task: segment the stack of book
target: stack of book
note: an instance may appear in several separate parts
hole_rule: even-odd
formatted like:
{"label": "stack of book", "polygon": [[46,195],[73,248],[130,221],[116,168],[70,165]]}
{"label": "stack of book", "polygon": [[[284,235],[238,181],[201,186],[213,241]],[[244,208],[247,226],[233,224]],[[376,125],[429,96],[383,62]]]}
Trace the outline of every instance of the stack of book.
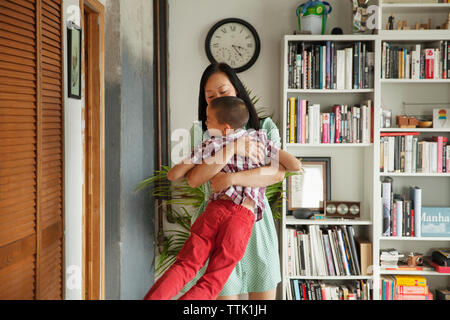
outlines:
{"label": "stack of book", "polygon": [[450,72],[449,41],[440,41],[439,48],[425,48],[420,44],[405,46],[400,46],[387,42],[383,42],[382,51],[382,68],[381,75],[383,79],[412,79],[416,80],[423,79],[450,79]]}
{"label": "stack of book", "polygon": [[313,144],[364,143],[371,143],[373,140],[373,111],[371,99],[363,103],[365,104],[352,106],[344,105],[334,105],[331,112],[321,114],[320,104],[313,104],[308,101],[299,98],[291,97],[287,103],[287,127],[286,138],[288,143]]}
{"label": "stack of book", "polygon": [[356,89],[373,88],[374,52],[368,52],[367,43],[358,41],[351,44],[344,44],[342,48],[337,48],[337,43],[330,41],[322,43],[289,42],[288,59],[288,85],[290,89],[328,89],[333,90]]}
{"label": "stack of book", "polygon": [[447,173],[450,169],[450,145],[447,145],[447,137],[441,136],[435,136],[430,139],[425,139],[419,142],[419,137],[420,133],[416,132],[392,133],[384,132],[380,134],[380,171],[384,173]]}
{"label": "stack of book", "polygon": [[379,251],[381,252],[380,256],[380,265],[382,268],[387,267],[396,267],[398,266],[399,258],[403,258],[405,254],[399,254],[399,252],[395,249],[383,249]]}
{"label": "stack of book", "polygon": [[389,177],[384,177],[382,180],[382,195],[383,225],[382,235],[388,237],[421,237],[421,223],[420,219],[422,212],[422,188],[416,186],[409,188],[410,193],[409,195],[403,194],[402,195],[394,193],[393,186],[393,179]]}
{"label": "stack of book", "polygon": [[360,259],[356,247],[353,226],[337,226],[320,228],[318,225],[311,225],[306,227],[298,227],[298,229],[287,229],[287,272],[288,276],[342,276],[361,275],[360,266]]}
{"label": "stack of book", "polygon": [[382,300],[433,300],[433,295],[428,288],[426,278],[422,276],[418,276],[400,275],[392,276],[384,275],[380,277],[380,295],[382,298]]}
{"label": "stack of book", "polygon": [[372,289],[370,285],[370,282],[362,280],[356,281],[349,281],[345,284],[327,283],[322,281],[302,280],[292,279],[288,282],[286,295],[288,300],[372,300]]}

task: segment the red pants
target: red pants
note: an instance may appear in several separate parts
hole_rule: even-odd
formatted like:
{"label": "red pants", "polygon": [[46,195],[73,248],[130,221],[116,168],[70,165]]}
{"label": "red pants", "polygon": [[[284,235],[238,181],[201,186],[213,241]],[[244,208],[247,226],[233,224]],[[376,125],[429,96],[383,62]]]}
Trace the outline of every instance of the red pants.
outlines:
{"label": "red pants", "polygon": [[209,257],[209,262],[205,273],[189,291],[180,298],[180,300],[209,300],[216,299],[237,263],[242,259],[253,228],[255,218],[254,213],[242,206],[236,204],[229,200],[214,200],[209,203],[204,211],[191,227],[191,234],[178,254],[176,262],[156,281],[144,298],[146,300],[168,300],[176,295],[197,273],[204,265]]}

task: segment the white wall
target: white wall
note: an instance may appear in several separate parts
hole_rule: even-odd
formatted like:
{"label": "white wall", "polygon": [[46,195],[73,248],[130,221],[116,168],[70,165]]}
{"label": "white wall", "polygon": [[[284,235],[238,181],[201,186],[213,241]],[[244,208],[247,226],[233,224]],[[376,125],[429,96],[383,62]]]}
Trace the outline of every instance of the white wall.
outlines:
{"label": "white wall", "polygon": [[[190,129],[193,121],[197,119],[197,105],[200,79],[204,70],[209,63],[204,50],[204,42],[209,29],[217,22],[222,19],[233,17],[244,19],[255,27],[261,40],[261,53],[256,63],[248,70],[238,75],[252,92],[261,98],[256,107],[270,107],[274,112],[274,120],[278,121],[281,99],[281,40],[283,35],[290,34],[297,29],[297,20],[295,12],[297,6],[306,1],[278,0],[169,0],[169,95],[171,131],[180,128]],[[347,0],[333,0],[329,1],[333,8],[327,24],[327,34],[334,27],[339,26],[347,33],[351,32],[351,2]]]}
{"label": "white wall", "polygon": [[[67,77],[68,73],[67,68],[67,27],[68,21],[73,21],[76,25],[80,26],[80,11],[79,0],[63,0],[64,62],[64,93],[65,99],[64,108],[65,166],[65,183],[64,187],[65,207],[65,269],[66,273],[65,278],[65,294],[67,300],[82,300],[82,274],[83,258],[82,254],[83,232],[83,223],[82,219],[83,203],[84,179],[84,134],[85,130],[84,111],[84,91],[80,100],[68,98]],[[82,73],[82,91],[84,87],[84,73]],[[98,0],[103,4],[108,0]]]}
{"label": "white wall", "polygon": [[[65,184],[64,188],[65,192],[65,259],[66,281],[66,300],[77,300],[82,299],[81,284],[82,278],[82,206],[84,177],[83,156],[83,143],[84,123],[82,111],[84,107],[84,100],[68,99],[68,90],[65,84],[65,101],[64,112],[65,118],[64,122],[65,130]],[[64,23],[63,27],[64,33],[64,80],[67,85],[67,33],[67,21],[72,21],[80,26],[80,15],[79,0],[64,0],[63,4],[64,16]],[[84,76],[83,74],[82,85],[84,88]]]}

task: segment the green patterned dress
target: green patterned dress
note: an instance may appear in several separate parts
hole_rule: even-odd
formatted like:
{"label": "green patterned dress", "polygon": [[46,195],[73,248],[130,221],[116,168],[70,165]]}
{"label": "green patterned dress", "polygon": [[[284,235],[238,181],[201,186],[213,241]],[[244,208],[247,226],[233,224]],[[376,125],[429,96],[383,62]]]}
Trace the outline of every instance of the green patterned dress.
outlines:
{"label": "green patterned dress", "polygon": [[[264,197],[265,209],[262,220],[256,222],[253,229],[244,257],[236,266],[220,294],[220,296],[225,296],[255,292],[263,292],[275,288],[281,280],[280,262],[278,248],[278,238],[271,209],[266,196]],[[261,129],[266,131],[268,138],[280,146],[281,142],[279,131],[276,125],[269,117],[260,121]],[[197,213],[193,215],[193,222],[204,210],[212,192],[209,181],[202,186],[205,195],[205,199],[199,209]],[[192,147],[196,146],[202,142],[202,129],[200,124],[195,124],[191,130]],[[184,287],[183,292],[189,290],[204,273],[207,267],[207,263],[197,274],[195,278]]]}

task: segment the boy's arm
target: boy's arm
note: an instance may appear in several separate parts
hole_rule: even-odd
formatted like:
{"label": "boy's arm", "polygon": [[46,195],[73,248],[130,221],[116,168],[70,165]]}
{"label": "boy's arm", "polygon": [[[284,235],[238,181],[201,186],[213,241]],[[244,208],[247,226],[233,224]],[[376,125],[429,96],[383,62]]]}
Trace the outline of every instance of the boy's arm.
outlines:
{"label": "boy's arm", "polygon": [[193,168],[195,167],[195,165],[190,158],[189,158],[176,165],[168,171],[167,177],[169,181],[176,181],[181,179],[185,177],[188,172]]}
{"label": "boy's arm", "polygon": [[234,156],[234,151],[233,144],[229,144],[216,153],[214,156],[207,159],[200,164],[196,165],[194,169],[189,171],[186,176],[189,184],[193,189],[200,186],[208,181],[218,173],[222,170],[222,169],[230,160]]}
{"label": "boy's arm", "polygon": [[285,151],[280,149],[279,152],[278,159],[279,157],[279,162],[285,169],[286,167],[286,171],[293,172],[297,172],[301,170],[301,163],[297,158],[293,156],[289,153]]}

